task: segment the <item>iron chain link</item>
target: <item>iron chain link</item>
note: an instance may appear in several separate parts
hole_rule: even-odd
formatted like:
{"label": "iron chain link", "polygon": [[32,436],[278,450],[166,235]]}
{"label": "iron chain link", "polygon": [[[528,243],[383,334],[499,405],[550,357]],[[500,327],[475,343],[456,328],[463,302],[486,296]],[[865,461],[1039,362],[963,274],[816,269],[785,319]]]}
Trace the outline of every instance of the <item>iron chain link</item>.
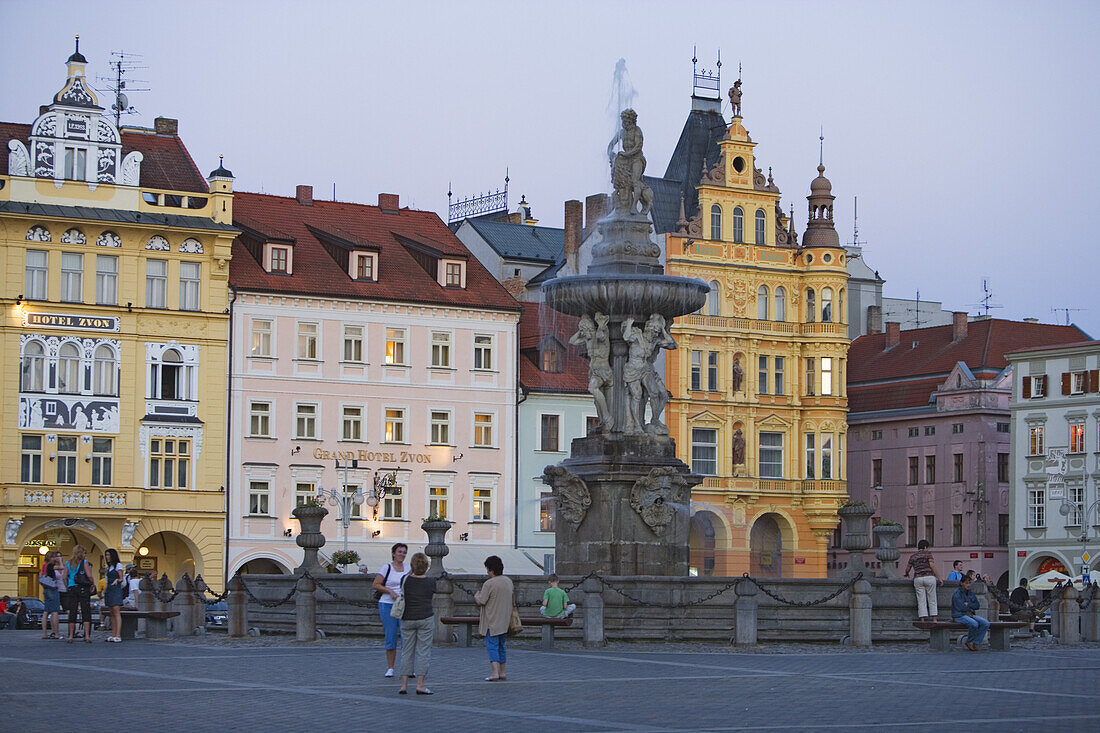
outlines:
{"label": "iron chain link", "polygon": [[302,577],[306,577],[311,579],[317,587],[335,600],[357,607],[364,608],[372,608],[378,606],[378,601],[374,600],[366,601],[359,601],[344,597],[329,588],[307,571],[303,571]]}
{"label": "iron chain link", "polygon": [[798,607],[808,607],[823,604],[836,598],[849,589],[858,581],[863,578],[863,572],[858,572],[850,581],[832,593],[822,598],[810,601],[793,601],[783,597],[769,590],[765,587],[757,580],[746,574],[741,578],[750,582],[766,595],[780,603],[787,605]]}
{"label": "iron chain link", "polygon": [[250,600],[265,608],[274,608],[283,605],[291,600],[298,591],[296,581],[292,586],[291,590],[280,601],[264,601],[256,597],[244,581],[243,577],[238,576],[242,588]]}

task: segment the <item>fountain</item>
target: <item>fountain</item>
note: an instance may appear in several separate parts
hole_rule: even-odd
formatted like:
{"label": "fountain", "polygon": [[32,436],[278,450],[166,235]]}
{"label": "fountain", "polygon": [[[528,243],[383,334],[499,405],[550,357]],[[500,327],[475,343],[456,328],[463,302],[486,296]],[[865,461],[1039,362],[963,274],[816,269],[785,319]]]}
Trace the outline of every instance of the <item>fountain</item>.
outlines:
{"label": "fountain", "polygon": [[652,239],[648,216],[653,194],[644,182],[643,136],[633,109],[621,113],[622,128],[608,146],[613,188],[611,213],[596,224],[601,237],[594,247],[587,274],[558,277],[543,284],[544,302],[554,310],[581,318],[572,343],[584,345],[589,357],[589,388],[597,407],[598,425],[586,437],[573,439],[570,458],[545,470],[542,480],[553,488],[557,508],[556,571],[565,574],[584,574],[596,568],[610,575],[688,575],[688,533],[691,488],[703,480],[675,456],[675,443],[661,419],[668,393],[655,365],[663,350],[677,348],[669,330],[674,317],[700,309],[710,287],[699,280],[665,275],[658,246]]}

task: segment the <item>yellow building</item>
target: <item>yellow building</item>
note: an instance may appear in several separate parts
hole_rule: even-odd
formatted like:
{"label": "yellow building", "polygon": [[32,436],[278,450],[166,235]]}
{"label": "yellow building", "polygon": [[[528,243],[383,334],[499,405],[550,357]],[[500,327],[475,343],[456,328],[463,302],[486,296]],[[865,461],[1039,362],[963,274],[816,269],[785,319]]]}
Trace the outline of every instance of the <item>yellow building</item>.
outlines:
{"label": "yellow building", "polygon": [[677,232],[667,235],[667,273],[700,278],[712,284],[709,302],[699,313],[678,318],[672,331],[680,347],[667,355],[666,381],[673,396],[668,406],[668,424],[684,460],[706,479],[693,490],[692,565],[700,574],[825,577],[827,542],[838,522],[835,510],[846,497],[844,444],[846,431],[845,358],[847,350],[845,288],[847,278],[845,256],[832,222],[833,198],[823,165],[811,186],[808,228],[800,247],[790,221],[779,208],[780,189],[755,166],[754,145],[739,116],[735,116],[719,143],[718,163],[703,173],[697,187],[698,209],[689,222],[682,213]]}
{"label": "yellow building", "polygon": [[178,137],[176,120],[157,118],[155,129],[117,128],[103,112],[85,74],[86,59],[77,51],[68,58],[66,83],[32,124],[0,123],[0,140],[9,153],[5,175],[0,175],[0,271],[3,281],[0,347],[6,355],[0,375],[0,520],[3,530],[0,594],[39,595],[35,576],[47,547],[68,552],[79,542],[100,570],[105,548],[116,547],[123,561],[176,580],[182,572],[202,573],[212,587],[221,588],[224,576],[225,472],[228,311],[227,280],[232,238],[232,174],[221,166],[204,180]]}

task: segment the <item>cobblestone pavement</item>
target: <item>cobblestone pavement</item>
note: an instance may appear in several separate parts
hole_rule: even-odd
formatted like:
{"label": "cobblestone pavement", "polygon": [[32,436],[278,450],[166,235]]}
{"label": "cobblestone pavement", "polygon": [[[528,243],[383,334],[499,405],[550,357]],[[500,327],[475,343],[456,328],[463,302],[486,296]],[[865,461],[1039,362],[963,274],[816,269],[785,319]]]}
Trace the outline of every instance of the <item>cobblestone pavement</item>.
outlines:
{"label": "cobblestone pavement", "polygon": [[[1100,679],[1100,643],[1065,648],[1048,639],[1029,640],[1009,653],[930,652],[926,646],[897,644],[861,650],[825,645],[765,645],[749,651],[694,644],[615,644],[597,651],[565,644],[553,652],[538,651],[536,642],[510,643],[507,682],[486,683],[488,668],[484,648],[435,648],[428,681],[433,697],[398,696],[396,681],[383,678],[384,656],[377,640],[331,639],[301,645],[284,636],[234,640],[216,635],[163,642],[136,641],[120,644],[43,641],[37,631],[0,632],[0,708],[6,729],[24,731],[143,729],[164,725],[191,731],[292,729],[302,726],[324,730],[423,730],[624,731],[849,730],[854,729],[1003,731],[1020,730],[1097,731],[1100,727],[1100,709],[1096,704]],[[85,698],[46,699],[44,692],[85,691]]]}

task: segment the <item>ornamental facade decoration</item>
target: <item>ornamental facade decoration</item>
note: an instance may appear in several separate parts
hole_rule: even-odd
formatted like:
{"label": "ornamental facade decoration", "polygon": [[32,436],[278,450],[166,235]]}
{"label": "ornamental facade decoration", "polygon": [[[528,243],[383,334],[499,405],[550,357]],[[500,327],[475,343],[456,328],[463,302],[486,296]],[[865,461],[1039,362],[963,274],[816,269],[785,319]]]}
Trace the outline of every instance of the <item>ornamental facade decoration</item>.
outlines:
{"label": "ornamental facade decoration", "polygon": [[146,242],[145,247],[146,250],[160,251],[166,252],[170,251],[170,246],[167,240],[162,236],[158,235],[154,235]]}
{"label": "ornamental facade decoration", "polygon": [[122,246],[120,237],[115,233],[111,231],[105,231],[98,236],[96,242],[97,246],[117,248]]}
{"label": "ornamental facade decoration", "polygon": [[49,242],[53,240],[50,232],[46,227],[39,225],[35,225],[29,229],[26,235],[26,241]]}
{"label": "ornamental facade decoration", "polygon": [[544,469],[542,480],[553,489],[558,516],[564,519],[576,531],[579,527],[592,503],[591,494],[583,480],[562,466],[552,465]]}
{"label": "ornamental facade decoration", "polygon": [[86,237],[78,228],[70,228],[63,233],[60,240],[62,243],[73,244],[86,244]]}
{"label": "ornamental facade decoration", "polygon": [[188,238],[181,243],[178,250],[182,253],[199,254],[203,254],[204,250],[203,246],[200,242],[193,238]]}
{"label": "ornamental facade decoration", "polygon": [[673,467],[665,466],[652,469],[648,475],[637,480],[631,490],[630,499],[631,506],[656,535],[662,536],[674,518],[678,510],[684,509],[686,491],[689,485],[682,475]]}
{"label": "ornamental facade decoration", "polygon": [[90,498],[90,492],[84,491],[74,491],[68,490],[62,492],[63,503],[69,505],[88,505]]}
{"label": "ornamental facade decoration", "polygon": [[26,146],[23,142],[16,140],[9,140],[8,145],[9,152],[8,161],[8,173],[12,176],[18,176],[29,177],[31,173],[30,155]]}
{"label": "ornamental facade decoration", "polygon": [[24,490],[24,502],[27,504],[50,504],[53,500],[53,490]]}

